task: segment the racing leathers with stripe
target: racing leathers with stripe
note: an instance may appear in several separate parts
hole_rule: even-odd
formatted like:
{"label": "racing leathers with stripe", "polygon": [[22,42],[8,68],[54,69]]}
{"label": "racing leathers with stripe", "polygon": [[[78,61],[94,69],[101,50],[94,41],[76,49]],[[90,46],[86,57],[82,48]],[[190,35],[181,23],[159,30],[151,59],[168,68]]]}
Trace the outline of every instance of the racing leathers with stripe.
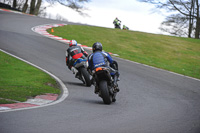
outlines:
{"label": "racing leathers with stripe", "polygon": [[82,47],[78,46],[72,46],[68,48],[66,52],[66,64],[71,71],[71,68],[73,65],[76,59],[80,58],[87,59],[88,54]]}
{"label": "racing leathers with stripe", "polygon": [[[118,77],[119,77],[118,66],[117,62],[113,60],[109,53],[105,52],[97,51],[95,52],[90,55],[89,54],[88,61],[89,65],[88,67],[91,72],[96,68],[103,66],[104,67],[108,67],[110,69],[110,73],[114,80],[114,84],[117,85],[117,81]],[[115,64],[116,67],[117,65],[117,68],[115,68],[113,64]],[[110,62],[110,66],[109,64]]]}

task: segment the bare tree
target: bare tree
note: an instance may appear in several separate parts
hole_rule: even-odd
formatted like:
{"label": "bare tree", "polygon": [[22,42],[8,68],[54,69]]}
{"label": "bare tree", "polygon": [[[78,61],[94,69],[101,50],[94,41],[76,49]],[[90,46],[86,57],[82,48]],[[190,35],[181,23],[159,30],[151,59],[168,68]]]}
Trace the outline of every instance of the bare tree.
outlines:
{"label": "bare tree", "polygon": [[35,6],[36,0],[31,0],[30,8],[30,12],[28,13],[33,14],[34,14]]}
{"label": "bare tree", "polygon": [[78,12],[82,15],[85,14],[82,12],[86,9],[83,5],[84,3],[89,2],[91,1],[89,0],[45,0],[48,2],[52,4],[54,4],[56,2],[60,3],[60,4],[73,9]]}
{"label": "bare tree", "polygon": [[186,17],[180,14],[177,14],[173,15],[175,14],[171,15],[167,17],[166,18],[164,22],[162,22],[160,29],[161,30],[165,32],[169,33],[173,35],[180,36],[186,36],[188,35],[187,28],[188,30],[187,18],[184,18]]}
{"label": "bare tree", "polygon": [[194,20],[194,16],[193,18],[195,11],[194,13],[195,8],[194,3],[195,5],[195,0],[191,0],[191,3],[189,11],[189,24],[188,33],[188,37],[191,38],[192,30],[193,30]]}
{"label": "bare tree", "polygon": [[46,1],[53,5],[54,4],[57,2],[65,6],[73,9],[81,14],[85,14],[83,12],[83,10],[87,9],[82,5],[86,2],[88,2],[91,0],[6,0],[6,1],[4,0],[4,3],[8,3],[12,4],[14,8],[22,9],[22,12],[26,13],[29,8],[29,13],[34,15],[38,15],[40,13],[40,9],[41,10],[43,10],[47,7],[45,7],[42,9],[41,8],[42,1]]}
{"label": "bare tree", "polygon": [[17,6],[17,0],[13,0],[13,6],[11,7],[16,8]]}
{"label": "bare tree", "polygon": [[28,7],[28,0],[26,0],[23,6],[22,11],[24,13],[27,11]]}
{"label": "bare tree", "polygon": [[200,32],[200,15],[199,17],[200,13],[200,8],[199,10],[200,5],[198,4],[200,4],[198,0],[196,0],[196,25],[195,34],[195,38],[199,38]]}
{"label": "bare tree", "polygon": [[[186,27],[188,28],[188,32],[187,34],[189,38],[194,30],[195,33],[195,38],[199,39],[200,35],[200,24],[199,7],[199,0],[137,0],[143,2],[147,2],[155,5],[157,9],[158,8],[161,9],[165,9],[168,11],[173,12],[174,16],[181,16],[182,20],[184,17],[184,25],[188,25]],[[172,26],[174,22],[181,18],[180,17],[176,18],[171,15],[169,16],[167,16],[167,21],[165,21],[161,24],[166,26],[166,24],[173,27],[175,32],[177,30]],[[182,24],[183,26],[183,22],[180,22],[176,23],[176,25],[179,25],[180,29]],[[172,30],[166,30],[167,32]],[[168,24],[171,23],[171,25]]]}
{"label": "bare tree", "polygon": [[1,3],[6,3],[4,4],[12,5],[13,4],[12,0],[1,0]]}
{"label": "bare tree", "polygon": [[39,11],[41,6],[42,0],[38,0],[34,11],[34,15],[38,15]]}

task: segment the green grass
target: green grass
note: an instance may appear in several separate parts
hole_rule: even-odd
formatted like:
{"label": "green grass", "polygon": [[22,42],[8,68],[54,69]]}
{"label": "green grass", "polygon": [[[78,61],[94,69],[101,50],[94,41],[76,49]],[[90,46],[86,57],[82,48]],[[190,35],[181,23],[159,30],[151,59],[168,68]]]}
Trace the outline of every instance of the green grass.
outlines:
{"label": "green grass", "polygon": [[140,32],[120,30],[118,29],[113,29],[97,27],[88,26],[72,25],[65,25],[67,26],[53,28],[55,32],[51,33],[51,29],[47,29],[50,33],[70,40],[73,39],[77,40],[77,42],[91,47],[94,42],[102,42],[104,51],[111,52],[117,54],[122,58],[138,62],[152,66],[164,69],[185,75],[193,77],[200,79],[200,40],[194,39],[176,37],[163,35],[152,34]]}
{"label": "green grass", "polygon": [[0,99],[0,104],[11,104],[16,102],[9,100],[11,99],[7,100],[9,99]]}
{"label": "green grass", "polygon": [[42,94],[49,93],[60,94],[60,91],[57,84],[55,80],[45,73],[38,69],[21,61],[2,52],[0,52],[0,104],[9,103],[14,103],[13,100],[23,102],[27,100],[27,98],[33,97]]}

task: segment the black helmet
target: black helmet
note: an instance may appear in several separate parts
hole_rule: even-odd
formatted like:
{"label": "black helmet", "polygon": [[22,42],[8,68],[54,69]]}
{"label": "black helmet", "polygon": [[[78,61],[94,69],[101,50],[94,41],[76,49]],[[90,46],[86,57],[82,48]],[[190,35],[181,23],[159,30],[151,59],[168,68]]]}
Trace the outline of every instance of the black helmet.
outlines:
{"label": "black helmet", "polygon": [[95,42],[97,43],[94,43],[92,47],[93,51],[94,52],[100,50],[98,51],[102,51],[102,44],[99,42]]}

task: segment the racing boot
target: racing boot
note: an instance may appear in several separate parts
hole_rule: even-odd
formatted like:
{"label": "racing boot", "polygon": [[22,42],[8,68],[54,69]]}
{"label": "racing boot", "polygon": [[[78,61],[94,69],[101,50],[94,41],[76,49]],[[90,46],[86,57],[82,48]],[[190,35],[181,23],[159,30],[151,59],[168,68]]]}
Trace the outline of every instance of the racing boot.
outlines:
{"label": "racing boot", "polygon": [[114,96],[112,99],[112,102],[116,102],[116,98]]}
{"label": "racing boot", "polygon": [[119,81],[119,77],[120,76],[116,75],[114,77],[114,87],[113,85],[114,89],[115,92],[119,92],[120,90],[118,86],[117,81]]}
{"label": "racing boot", "polygon": [[75,75],[76,76],[74,77],[79,79],[79,76],[78,71]]}
{"label": "racing boot", "polygon": [[81,80],[80,73],[77,71],[75,74],[75,78],[77,78]]}
{"label": "racing boot", "polygon": [[92,85],[95,85],[95,81],[93,77],[92,77],[91,81],[90,79]]}
{"label": "racing boot", "polygon": [[120,81],[120,78],[118,76],[117,81]]}
{"label": "racing boot", "polygon": [[76,73],[76,69],[73,67],[72,66],[70,70],[73,72],[74,75]]}
{"label": "racing boot", "polygon": [[115,92],[119,92],[120,90],[117,83],[114,83],[114,90]]}

